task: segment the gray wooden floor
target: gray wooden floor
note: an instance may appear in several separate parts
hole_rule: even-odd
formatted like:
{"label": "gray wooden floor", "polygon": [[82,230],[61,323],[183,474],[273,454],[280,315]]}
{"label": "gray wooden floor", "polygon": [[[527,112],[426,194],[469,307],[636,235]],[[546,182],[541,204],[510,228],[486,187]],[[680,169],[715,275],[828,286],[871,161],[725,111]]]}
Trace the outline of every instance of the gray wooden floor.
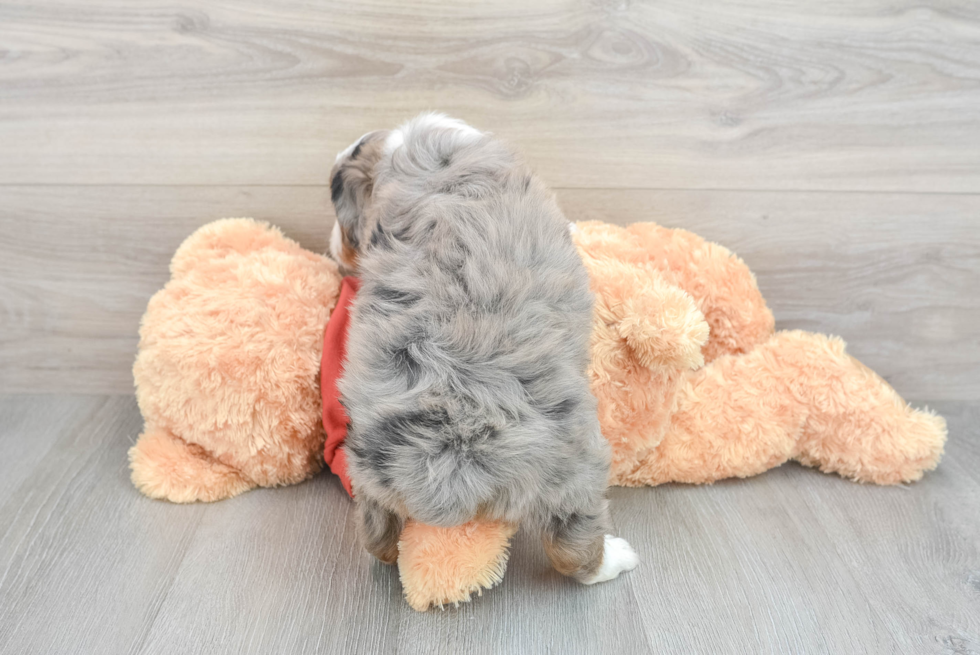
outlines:
{"label": "gray wooden floor", "polygon": [[[336,1],[0,0],[0,653],[239,652],[745,652],[980,652],[980,8],[974,0],[664,0],[501,0],[491,3],[398,0]],[[474,605],[419,615],[402,603],[397,575],[370,562],[354,541],[348,500],[330,477],[206,506],[179,507],[142,499],[128,483],[125,450],[141,429],[130,376],[138,322],[150,295],[166,281],[169,256],[192,229],[222,216],[252,216],[274,222],[310,249],[324,250],[332,220],[325,177],[335,153],[365,131],[392,125],[424,109],[441,109],[516,142],[556,193],[569,218],[684,226],[736,250],[754,270],[780,325],[842,335],[853,352],[909,398],[937,408],[950,419],[949,451],[939,470],[908,488],[862,487],[790,465],[756,478],[705,486],[612,491],[616,528],[641,551],[642,567],[616,583],[585,590],[552,574],[533,539],[519,534],[506,582]]]}
{"label": "gray wooden floor", "polygon": [[350,502],[334,477],[324,475],[296,487],[256,491],[213,505],[176,506],[142,497],[129,484],[124,456],[142,421],[131,396],[6,396],[0,409],[0,653],[495,653],[658,652],[971,653],[980,647],[980,403],[948,402],[935,405],[948,417],[954,439],[941,469],[908,489],[862,486],[793,465],[750,479],[700,487],[670,486],[654,489],[613,489],[612,504],[616,531],[638,547],[642,566],[617,581],[585,589],[553,572],[533,536],[519,532],[504,583],[475,602],[442,612],[416,613],[402,601],[396,570],[373,562],[356,542]]}

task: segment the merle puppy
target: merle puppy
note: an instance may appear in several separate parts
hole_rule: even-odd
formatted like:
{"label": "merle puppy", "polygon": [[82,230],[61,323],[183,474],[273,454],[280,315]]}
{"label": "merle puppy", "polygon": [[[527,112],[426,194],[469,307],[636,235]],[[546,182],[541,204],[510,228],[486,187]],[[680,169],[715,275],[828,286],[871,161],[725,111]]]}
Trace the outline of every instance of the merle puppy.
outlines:
{"label": "merle puppy", "polygon": [[587,378],[593,300],[587,275],[569,235],[569,226],[549,192],[509,146],[461,122],[436,114],[423,114],[396,130],[370,132],[339,155],[331,173],[331,191],[337,217],[330,250],[346,271],[360,276],[362,285],[352,309],[346,366],[338,387],[351,422],[346,447],[364,544],[380,561],[395,562],[398,539],[405,517],[438,526],[454,526],[476,518],[527,522],[540,529],[549,559],[557,570],[588,584],[608,580],[637,565],[637,557],[625,540],[612,537],[605,493],[609,471],[608,444],[602,436]]}

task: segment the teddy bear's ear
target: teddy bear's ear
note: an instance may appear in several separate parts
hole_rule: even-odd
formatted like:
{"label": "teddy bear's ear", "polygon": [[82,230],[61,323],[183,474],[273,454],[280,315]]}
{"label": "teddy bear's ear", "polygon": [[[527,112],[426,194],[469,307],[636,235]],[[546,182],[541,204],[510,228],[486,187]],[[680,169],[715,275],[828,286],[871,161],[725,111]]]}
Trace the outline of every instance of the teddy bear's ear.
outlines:
{"label": "teddy bear's ear", "polygon": [[286,252],[302,252],[301,247],[294,241],[285,237],[279,229],[265,222],[261,222],[248,218],[228,218],[211,222],[199,228],[185,239],[172,258],[170,268],[172,277],[176,279],[186,275],[203,263],[212,263],[230,254],[245,254],[264,249],[270,249]]}
{"label": "teddy bear's ear", "polygon": [[615,259],[584,256],[583,260],[591,276],[593,290],[596,295],[596,321],[607,327],[614,327],[616,333],[626,344],[641,365],[650,368],[668,368],[696,369],[704,364],[702,349],[709,336],[709,327],[695,301],[687,292],[667,282],[660,272],[648,264],[628,263]]}

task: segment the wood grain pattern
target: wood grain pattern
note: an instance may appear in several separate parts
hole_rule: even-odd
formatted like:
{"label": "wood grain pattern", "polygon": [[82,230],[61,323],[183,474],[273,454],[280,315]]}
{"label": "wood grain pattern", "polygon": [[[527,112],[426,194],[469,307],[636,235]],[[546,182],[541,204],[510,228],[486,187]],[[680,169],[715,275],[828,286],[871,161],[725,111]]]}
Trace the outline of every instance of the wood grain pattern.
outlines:
{"label": "wood grain pattern", "polygon": [[[0,653],[638,653],[657,652],[980,653],[980,293],[980,4],[969,0],[780,1],[501,0],[497,2],[243,0],[235,3],[102,0],[24,0],[0,4],[0,392],[86,393],[0,397]],[[842,335],[853,352],[909,398],[927,401],[950,421],[950,442],[941,469],[908,488],[862,487],[792,465],[749,480],[611,492],[614,522],[642,555],[641,567],[617,582],[584,589],[552,572],[533,534],[518,533],[505,583],[474,603],[444,612],[415,613],[404,604],[395,570],[373,563],[357,543],[348,497],[329,475],[286,489],[254,491],[215,505],[175,506],[142,498],[129,483],[125,452],[142,427],[129,376],[139,319],[151,294],[165,283],[170,255],[193,229],[220,216],[250,216],[271,221],[312,250],[324,251],[332,218],[324,180],[335,153],[365,131],[394,124],[426,108],[447,111],[520,145],[573,220],[652,221],[693,230],[738,252],[752,267],[780,325]]]}
{"label": "wood grain pattern", "polygon": [[24,654],[64,652],[111,653],[508,653],[967,653],[980,649],[980,434],[980,404],[946,402],[936,407],[949,419],[951,440],[941,468],[913,486],[889,488],[859,485],[791,464],[754,478],[698,487],[671,485],[650,489],[613,489],[611,497],[615,526],[641,553],[641,567],[615,582],[585,588],[552,572],[534,534],[518,533],[505,582],[472,603],[440,612],[416,613],[403,602],[396,570],[373,562],[356,541],[350,502],[336,479],[326,474],[298,486],[249,492],[238,498],[209,505],[177,506],[145,499],[129,484],[125,453],[142,422],[132,396],[0,396],[0,652]]}
{"label": "wood grain pattern", "polygon": [[[605,190],[559,189],[558,199],[571,220],[599,219],[621,224],[646,220],[690,229],[737,251],[754,270],[781,328],[798,328],[841,335],[848,341],[851,352],[886,377],[904,396],[928,400],[980,398],[980,294],[980,195]],[[226,215],[248,215],[273,222],[310,249],[324,252],[332,218],[326,189],[319,187],[76,187],[7,187],[0,213],[0,391],[129,392],[139,319],[150,296],[168,280],[167,263],[181,241],[201,224]]]}
{"label": "wood grain pattern", "polygon": [[980,4],[966,0],[827,2],[758,0],[648,3],[625,0],[505,0],[492,3],[383,0],[311,3],[288,0],[249,0],[233,3],[102,0],[36,1],[0,5],[0,184],[321,184],[335,153],[365,131],[394,124],[423,109],[443,109],[519,143],[550,184],[560,187],[705,188],[979,192],[980,182]]}

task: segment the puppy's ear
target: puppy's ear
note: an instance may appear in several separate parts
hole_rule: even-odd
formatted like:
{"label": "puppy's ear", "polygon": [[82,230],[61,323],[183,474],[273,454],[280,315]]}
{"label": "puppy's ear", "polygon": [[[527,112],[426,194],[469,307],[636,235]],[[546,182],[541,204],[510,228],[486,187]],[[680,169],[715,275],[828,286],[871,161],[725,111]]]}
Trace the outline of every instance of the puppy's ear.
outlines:
{"label": "puppy's ear", "polygon": [[357,188],[366,186],[356,170],[352,170],[346,162],[342,161],[334,166],[330,179],[331,199],[339,223],[346,242],[350,243],[356,248],[356,235],[363,204],[359,196],[364,190]]}
{"label": "puppy's ear", "polygon": [[356,252],[359,248],[364,214],[371,202],[373,193],[377,166],[384,154],[384,144],[388,131],[375,131],[367,134],[338,156],[337,161],[332,170],[330,180],[331,196],[345,249]]}

